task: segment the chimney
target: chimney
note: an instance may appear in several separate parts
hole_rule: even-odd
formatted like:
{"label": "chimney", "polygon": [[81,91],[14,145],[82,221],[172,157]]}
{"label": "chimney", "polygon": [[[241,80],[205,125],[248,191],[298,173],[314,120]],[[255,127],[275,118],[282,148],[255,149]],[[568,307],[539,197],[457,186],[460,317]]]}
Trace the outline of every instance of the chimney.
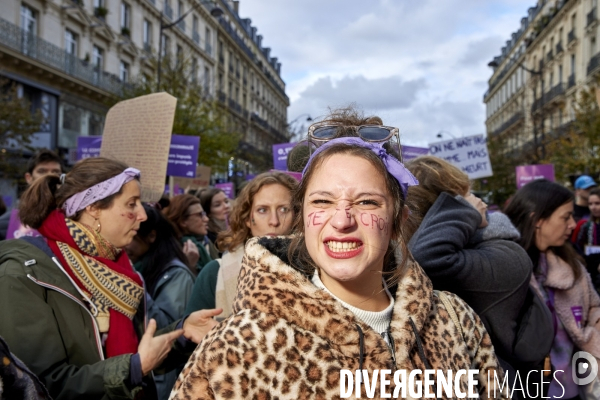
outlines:
{"label": "chimney", "polygon": [[282,66],[281,62],[277,62],[276,67],[276,68],[278,75],[281,75],[281,64]]}
{"label": "chimney", "polygon": [[238,16],[239,14],[239,1],[233,1],[233,7],[234,11]]}
{"label": "chimney", "polygon": [[271,49],[268,47],[267,47],[263,49],[263,52],[267,60],[271,59],[270,58],[270,53]]}
{"label": "chimney", "polygon": [[259,49],[263,48],[262,47],[262,39],[263,39],[262,35],[257,35],[256,38],[256,43]]}

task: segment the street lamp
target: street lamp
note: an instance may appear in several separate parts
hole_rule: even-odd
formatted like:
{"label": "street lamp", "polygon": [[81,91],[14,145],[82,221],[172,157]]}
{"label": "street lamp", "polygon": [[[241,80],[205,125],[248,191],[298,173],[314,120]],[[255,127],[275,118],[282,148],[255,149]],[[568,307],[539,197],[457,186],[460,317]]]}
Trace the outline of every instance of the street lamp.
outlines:
{"label": "street lamp", "polygon": [[[545,144],[544,121],[544,115],[543,111],[544,103],[544,84],[543,71],[539,70],[540,71],[533,70],[528,68],[523,65],[523,62],[519,62],[517,66],[521,68],[532,75],[539,76],[540,78],[541,86],[540,103],[541,135],[542,159],[546,158],[545,157]],[[536,161],[539,161],[538,152],[538,140],[537,129],[533,115],[533,110],[531,111],[534,129],[534,141]],[[499,63],[495,60],[493,60],[487,64],[490,67],[495,68],[499,67]],[[536,98],[536,93],[535,86],[532,86],[534,103],[537,99]],[[544,64],[540,64],[540,66]]]}
{"label": "street lamp", "polygon": [[[305,113],[298,116],[289,123],[286,126],[289,132],[293,124],[301,118],[304,117],[306,117],[306,122],[310,122],[313,121],[312,117],[307,113]],[[294,140],[295,132],[291,132],[292,134],[291,142],[292,141],[293,143]]]}
{"label": "street lamp", "polygon": [[[160,18],[159,41],[158,61],[157,72],[157,85],[156,89],[157,93],[160,90],[161,74],[162,52],[163,40],[163,31],[168,30],[172,28],[181,22],[189,13],[193,11],[197,7],[190,7],[190,9],[173,22],[169,24],[163,24],[163,19],[164,11],[161,11]],[[215,4],[214,0],[202,0],[199,2],[207,7],[210,7],[210,13],[214,18],[218,18],[223,15],[223,11],[220,7]]]}
{"label": "street lamp", "polygon": [[448,134],[454,139],[456,139],[456,137],[451,133],[447,131],[443,130],[442,130],[437,133],[436,137],[441,139],[442,137],[443,139],[443,133],[447,133]]}

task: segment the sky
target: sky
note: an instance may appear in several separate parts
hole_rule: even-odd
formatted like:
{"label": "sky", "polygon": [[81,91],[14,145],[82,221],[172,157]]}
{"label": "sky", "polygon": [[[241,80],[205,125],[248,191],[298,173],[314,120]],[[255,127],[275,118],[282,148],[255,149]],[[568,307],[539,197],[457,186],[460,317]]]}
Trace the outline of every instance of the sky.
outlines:
{"label": "sky", "polygon": [[519,26],[529,7],[535,5],[535,0],[247,0],[241,0],[239,13],[242,18],[249,18],[263,37],[263,46],[272,48],[271,55],[282,61],[282,75],[290,101],[288,122],[298,118],[291,129],[299,129],[301,124],[307,125],[305,112],[315,119],[324,117],[330,108],[342,107],[354,103],[367,115],[379,115],[385,124],[399,128],[403,145],[426,146],[441,132],[444,139],[485,133],[485,106],[482,99],[493,70],[487,65]]}

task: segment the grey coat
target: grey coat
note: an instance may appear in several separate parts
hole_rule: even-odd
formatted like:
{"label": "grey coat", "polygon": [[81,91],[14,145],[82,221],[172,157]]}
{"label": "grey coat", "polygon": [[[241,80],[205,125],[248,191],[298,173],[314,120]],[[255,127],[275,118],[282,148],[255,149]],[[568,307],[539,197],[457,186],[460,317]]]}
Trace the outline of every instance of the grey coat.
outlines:
{"label": "grey coat", "polygon": [[527,295],[530,277],[532,273],[532,263],[524,249],[514,241],[519,235],[506,216],[499,213],[491,215],[489,228],[478,229],[482,221],[480,213],[461,197],[456,198],[443,192],[427,213],[421,224],[409,242],[409,247],[414,257],[424,270],[433,283],[434,289],[453,292],[466,301],[480,317],[492,339],[497,354],[504,359],[512,359],[517,334],[519,314]]}

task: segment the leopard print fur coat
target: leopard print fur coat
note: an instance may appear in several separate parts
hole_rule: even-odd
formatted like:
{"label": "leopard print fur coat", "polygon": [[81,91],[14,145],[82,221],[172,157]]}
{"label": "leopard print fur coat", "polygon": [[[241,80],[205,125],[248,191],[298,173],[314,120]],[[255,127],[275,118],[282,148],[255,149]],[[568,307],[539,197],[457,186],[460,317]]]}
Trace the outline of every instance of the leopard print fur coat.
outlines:
{"label": "leopard print fur coat", "polygon": [[[238,283],[238,291],[233,314],[209,332],[188,361],[171,394],[171,400],[196,399],[328,399],[340,397],[340,369],[357,370],[360,364],[370,372],[376,369],[424,370],[426,366],[417,348],[420,341],[426,359],[433,369],[449,370],[476,369],[480,371],[478,388],[480,397],[487,398],[487,374],[495,371],[502,376],[490,338],[478,317],[464,301],[452,294],[447,295],[462,324],[463,338],[443,304],[433,293],[432,284],[416,262],[410,263],[396,290],[391,329],[395,351],[395,366],[388,346],[381,335],[359,320],[325,291],[318,289],[307,276],[288,265],[286,252],[289,239],[275,238],[253,238],[247,244]],[[360,334],[357,324],[364,335],[363,356],[360,360]],[[419,337],[418,342],[411,325],[412,319]],[[467,388],[466,378],[461,381],[462,390]]]}

